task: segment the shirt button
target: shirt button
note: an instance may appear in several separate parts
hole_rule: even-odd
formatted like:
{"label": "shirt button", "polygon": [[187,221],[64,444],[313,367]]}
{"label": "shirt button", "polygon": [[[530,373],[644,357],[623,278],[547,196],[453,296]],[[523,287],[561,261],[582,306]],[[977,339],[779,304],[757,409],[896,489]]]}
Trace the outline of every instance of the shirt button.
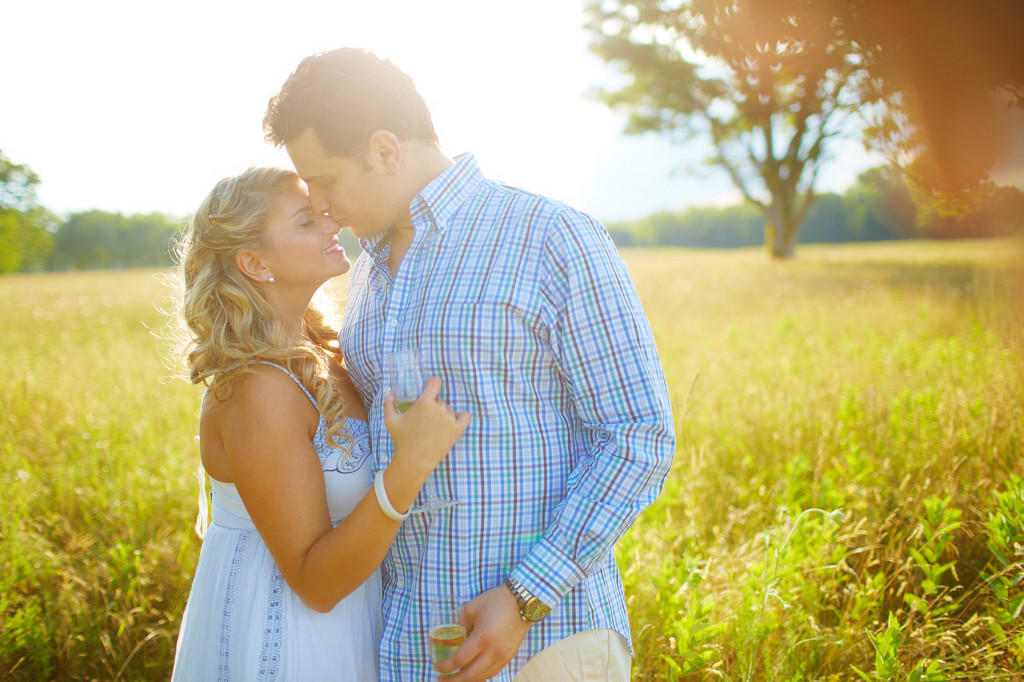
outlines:
{"label": "shirt button", "polygon": [[398,323],[396,319],[394,318],[390,318],[387,322],[387,326],[388,328],[393,330],[397,327]]}

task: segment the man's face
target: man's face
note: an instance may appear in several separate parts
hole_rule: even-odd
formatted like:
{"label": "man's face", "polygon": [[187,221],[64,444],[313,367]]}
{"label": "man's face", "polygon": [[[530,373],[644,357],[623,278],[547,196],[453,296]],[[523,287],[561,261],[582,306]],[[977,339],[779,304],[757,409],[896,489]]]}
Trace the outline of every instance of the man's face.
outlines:
{"label": "man's face", "polygon": [[299,176],[307,183],[313,212],[319,214],[325,213],[342,228],[348,227],[356,237],[369,238],[382,232],[395,223],[396,206],[387,191],[387,177],[380,166],[365,158],[333,156],[325,150],[309,128],[284,144]]}

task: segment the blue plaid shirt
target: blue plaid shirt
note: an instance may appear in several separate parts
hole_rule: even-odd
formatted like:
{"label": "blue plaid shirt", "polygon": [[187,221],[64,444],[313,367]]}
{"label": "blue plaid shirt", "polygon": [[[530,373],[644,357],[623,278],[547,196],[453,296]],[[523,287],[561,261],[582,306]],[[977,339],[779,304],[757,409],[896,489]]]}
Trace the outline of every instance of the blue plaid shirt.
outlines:
{"label": "blue plaid shirt", "polygon": [[442,378],[442,396],[455,410],[472,413],[469,429],[423,487],[459,501],[458,506],[408,518],[401,528],[383,567],[385,628],[380,646],[381,681],[436,680],[430,661],[427,639],[429,601],[449,594],[466,601],[512,576],[553,609],[549,617],[531,628],[517,655],[495,680],[509,680],[537,651],[583,629],[611,628],[631,641],[623,591],[612,548],[639,513],[657,497],[669,470],[676,445],[669,396],[651,330],[626,269],[601,224],[563,204],[485,179],[471,155],[465,155],[423,189],[410,205],[415,236],[393,279],[386,265],[388,247],[374,257],[370,240],[353,268],[340,342],[350,374],[367,404],[376,470],[385,467],[393,454],[381,407],[387,392],[384,362],[389,351],[418,347],[429,375]]}

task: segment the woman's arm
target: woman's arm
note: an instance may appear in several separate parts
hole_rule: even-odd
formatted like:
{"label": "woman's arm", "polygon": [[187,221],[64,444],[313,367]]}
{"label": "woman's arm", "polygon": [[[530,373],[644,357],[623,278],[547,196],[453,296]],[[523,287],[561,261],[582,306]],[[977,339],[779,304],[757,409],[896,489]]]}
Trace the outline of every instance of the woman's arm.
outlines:
{"label": "woman's arm", "polygon": [[[240,381],[220,416],[220,433],[230,473],[248,512],[284,578],[307,605],[325,613],[370,576],[383,559],[401,524],[385,517],[371,488],[352,512],[336,527],[331,525],[321,464],[310,441],[310,423],[319,420],[315,409],[293,380],[282,372],[256,370]],[[437,397],[441,380],[431,378],[416,405],[403,415],[397,412],[390,397],[385,406],[386,423],[395,443],[395,455],[384,473],[385,488],[392,505],[402,513],[410,507],[428,475],[465,430],[470,418],[465,412],[457,415]]]}

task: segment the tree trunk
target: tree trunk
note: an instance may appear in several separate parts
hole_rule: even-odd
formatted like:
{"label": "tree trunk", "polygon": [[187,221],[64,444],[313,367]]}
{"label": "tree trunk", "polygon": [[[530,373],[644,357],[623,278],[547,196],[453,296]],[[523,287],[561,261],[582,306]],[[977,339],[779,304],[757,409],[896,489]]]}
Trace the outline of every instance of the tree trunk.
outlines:
{"label": "tree trunk", "polygon": [[765,239],[765,247],[773,259],[792,259],[795,254],[795,246],[800,225],[796,221],[792,215],[782,209],[782,203],[778,200],[773,200],[766,210]]}

